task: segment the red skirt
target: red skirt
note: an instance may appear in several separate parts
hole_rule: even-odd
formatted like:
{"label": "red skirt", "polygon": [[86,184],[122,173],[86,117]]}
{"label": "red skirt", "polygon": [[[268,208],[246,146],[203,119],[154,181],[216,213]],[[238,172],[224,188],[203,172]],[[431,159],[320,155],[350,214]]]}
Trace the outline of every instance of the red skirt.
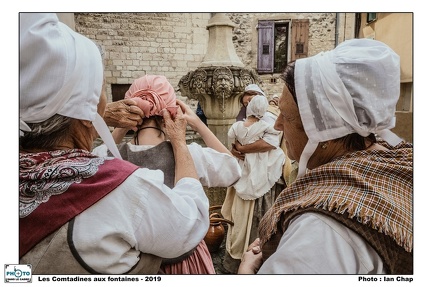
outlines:
{"label": "red skirt", "polygon": [[216,274],[211,256],[206,244],[203,239],[192,254],[188,257],[182,261],[177,263],[171,264],[163,264],[160,269],[159,273],[162,274]]}

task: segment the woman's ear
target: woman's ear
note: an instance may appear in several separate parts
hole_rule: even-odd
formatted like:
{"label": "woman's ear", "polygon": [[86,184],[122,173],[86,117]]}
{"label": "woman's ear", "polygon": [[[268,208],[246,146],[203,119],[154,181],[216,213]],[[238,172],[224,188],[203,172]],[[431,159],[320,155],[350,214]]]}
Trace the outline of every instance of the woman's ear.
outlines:
{"label": "woman's ear", "polygon": [[86,127],[89,128],[93,127],[93,125],[91,121],[85,120],[79,120],[81,123],[82,124]]}

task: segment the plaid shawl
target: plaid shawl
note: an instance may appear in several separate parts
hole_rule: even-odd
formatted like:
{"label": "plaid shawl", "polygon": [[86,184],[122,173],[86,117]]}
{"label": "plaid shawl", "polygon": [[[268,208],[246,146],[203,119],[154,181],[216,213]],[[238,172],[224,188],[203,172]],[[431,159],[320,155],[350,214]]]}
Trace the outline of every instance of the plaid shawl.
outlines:
{"label": "plaid shawl", "polygon": [[319,209],[340,214],[345,214],[350,218],[370,227],[394,239],[396,243],[408,252],[412,252],[413,244],[413,230],[412,205],[413,185],[412,144],[402,143],[393,148],[384,143],[379,142],[390,150],[380,150],[360,151],[347,154],[308,172],[302,177],[298,179],[281,193],[270,210],[266,213],[260,223],[259,232],[262,246],[277,232],[277,227],[281,217],[290,218],[290,214],[296,213],[301,209]]}

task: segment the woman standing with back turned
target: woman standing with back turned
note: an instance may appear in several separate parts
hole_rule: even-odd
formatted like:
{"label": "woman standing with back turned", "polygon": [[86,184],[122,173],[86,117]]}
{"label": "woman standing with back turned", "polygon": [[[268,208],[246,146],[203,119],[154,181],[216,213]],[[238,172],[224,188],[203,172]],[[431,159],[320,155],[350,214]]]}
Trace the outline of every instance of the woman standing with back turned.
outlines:
{"label": "woman standing with back turned", "polygon": [[[240,177],[240,167],[236,160],[229,151],[217,138],[205,124],[187,105],[176,98],[174,89],[164,75],[145,75],[133,81],[124,98],[135,101],[144,114],[142,122],[137,128],[132,140],[121,143],[129,128],[116,128],[113,132],[113,137],[118,144],[118,148],[122,158],[142,167],[162,170],[164,174],[164,183],[169,187],[173,187],[175,182],[175,159],[172,145],[166,131],[164,120],[161,114],[162,110],[180,107],[184,117],[190,126],[200,134],[207,147],[192,143],[187,145],[188,149],[191,154],[200,182],[206,187],[226,187],[235,183]],[[176,258],[164,258],[161,267],[160,272],[164,274],[215,274],[214,268],[211,256],[205,242],[201,240],[199,244],[187,252]],[[106,144],[94,148],[93,153],[103,157],[109,155]]]}

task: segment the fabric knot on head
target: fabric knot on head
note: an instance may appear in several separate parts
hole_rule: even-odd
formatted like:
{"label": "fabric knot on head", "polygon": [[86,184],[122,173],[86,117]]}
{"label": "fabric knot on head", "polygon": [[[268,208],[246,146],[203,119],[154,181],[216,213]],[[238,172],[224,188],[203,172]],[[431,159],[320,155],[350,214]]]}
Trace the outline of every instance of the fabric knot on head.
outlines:
{"label": "fabric knot on head", "polygon": [[162,116],[162,110],[167,109],[173,117],[176,115],[177,110],[175,90],[164,76],[156,75],[147,75],[135,80],[125,95],[125,99],[130,98],[134,100],[139,108],[144,112],[145,117],[158,116]]}

